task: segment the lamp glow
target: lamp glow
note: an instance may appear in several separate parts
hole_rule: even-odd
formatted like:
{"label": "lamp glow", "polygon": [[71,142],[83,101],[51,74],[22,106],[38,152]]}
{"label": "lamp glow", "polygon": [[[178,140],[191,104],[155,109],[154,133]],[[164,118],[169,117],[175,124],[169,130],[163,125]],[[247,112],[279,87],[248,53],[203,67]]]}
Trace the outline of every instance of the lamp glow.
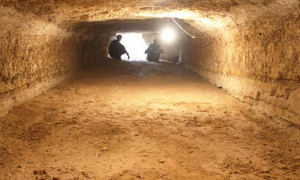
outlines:
{"label": "lamp glow", "polygon": [[160,35],[162,40],[167,43],[171,43],[175,41],[174,40],[176,39],[176,34],[174,30],[175,29],[169,28],[171,27],[166,27],[166,28],[162,30],[161,35]]}

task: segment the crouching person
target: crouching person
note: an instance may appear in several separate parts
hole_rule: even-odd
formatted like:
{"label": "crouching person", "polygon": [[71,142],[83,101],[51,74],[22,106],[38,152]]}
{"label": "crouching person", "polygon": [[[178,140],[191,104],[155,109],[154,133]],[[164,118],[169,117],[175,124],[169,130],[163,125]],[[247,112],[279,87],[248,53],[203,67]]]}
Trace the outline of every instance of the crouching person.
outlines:
{"label": "crouching person", "polygon": [[160,54],[163,53],[163,49],[161,48],[160,43],[159,45],[156,38],[155,40],[154,38],[153,43],[150,44],[150,45],[145,52],[146,55],[147,53],[147,60],[150,61],[159,61],[160,57]]}
{"label": "crouching person", "polygon": [[122,38],[122,36],[121,35],[117,35],[115,40],[112,41],[109,47],[109,54],[112,58],[116,59],[121,60],[121,56],[126,53],[128,57],[128,59],[130,58],[129,54],[126,49],[125,46],[120,43],[120,42]]}

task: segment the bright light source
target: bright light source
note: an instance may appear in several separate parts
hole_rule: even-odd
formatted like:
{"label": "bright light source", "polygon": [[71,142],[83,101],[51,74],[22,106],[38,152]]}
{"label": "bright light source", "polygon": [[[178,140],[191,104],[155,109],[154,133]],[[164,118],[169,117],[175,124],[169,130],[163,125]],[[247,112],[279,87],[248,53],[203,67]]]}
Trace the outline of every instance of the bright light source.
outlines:
{"label": "bright light source", "polygon": [[176,39],[176,34],[174,30],[175,29],[173,29],[169,27],[165,27],[167,28],[163,29],[160,36],[163,41],[167,43],[171,43],[175,41],[174,40]]}
{"label": "bright light source", "polygon": [[[127,34],[122,34],[123,39],[122,37],[121,43],[123,44],[130,55],[130,57],[129,61],[146,61],[146,56],[144,53],[147,48],[147,45],[144,40],[141,33],[125,33]],[[128,58],[126,54],[125,54],[120,58],[123,60],[128,60]]]}

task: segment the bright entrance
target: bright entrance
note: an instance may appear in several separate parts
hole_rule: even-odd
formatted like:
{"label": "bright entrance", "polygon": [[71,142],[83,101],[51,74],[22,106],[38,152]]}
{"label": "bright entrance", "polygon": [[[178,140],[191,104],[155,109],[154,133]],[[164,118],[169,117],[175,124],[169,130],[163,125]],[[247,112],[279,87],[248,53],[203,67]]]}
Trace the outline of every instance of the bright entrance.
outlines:
{"label": "bright entrance", "polygon": [[[147,45],[144,39],[143,38],[142,33],[128,33],[124,34],[121,34],[123,38],[122,38],[121,42],[126,48],[126,49],[130,55],[130,57],[129,61],[146,61],[146,54],[144,53],[147,48]],[[126,54],[125,53],[122,57],[121,56],[122,60],[128,60],[128,58]]]}

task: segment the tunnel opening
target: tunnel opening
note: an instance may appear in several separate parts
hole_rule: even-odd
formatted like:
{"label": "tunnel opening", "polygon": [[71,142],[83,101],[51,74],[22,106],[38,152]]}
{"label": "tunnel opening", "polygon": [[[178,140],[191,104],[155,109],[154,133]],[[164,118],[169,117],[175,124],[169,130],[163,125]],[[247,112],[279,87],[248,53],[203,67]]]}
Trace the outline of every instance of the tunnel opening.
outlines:
{"label": "tunnel opening", "polygon": [[125,56],[125,54],[121,56],[121,59],[127,61],[147,61],[145,53],[144,53],[147,48],[147,45],[144,39],[143,38],[143,34],[141,33],[132,32],[130,33],[116,33],[122,35],[123,39],[122,37],[121,43],[126,47],[127,51],[130,55],[130,56],[129,60],[126,54]]}
{"label": "tunnel opening", "polygon": [[[147,55],[145,51],[154,41],[154,39],[158,43],[162,50],[159,60],[167,62],[171,62],[178,63],[183,50],[182,44],[187,36],[178,28],[175,23],[169,22],[171,18],[153,18],[155,19],[137,20],[128,20],[116,21],[121,24],[116,28],[123,31],[118,32],[110,38],[110,43],[115,39],[117,34],[122,36],[120,43],[125,47],[130,56],[129,60],[127,54],[122,55],[121,59],[127,61],[147,61]],[[140,29],[137,31],[130,31],[135,29]],[[105,26],[106,22],[102,24]],[[128,24],[124,23],[128,21]],[[107,57],[110,57],[109,53]]]}

